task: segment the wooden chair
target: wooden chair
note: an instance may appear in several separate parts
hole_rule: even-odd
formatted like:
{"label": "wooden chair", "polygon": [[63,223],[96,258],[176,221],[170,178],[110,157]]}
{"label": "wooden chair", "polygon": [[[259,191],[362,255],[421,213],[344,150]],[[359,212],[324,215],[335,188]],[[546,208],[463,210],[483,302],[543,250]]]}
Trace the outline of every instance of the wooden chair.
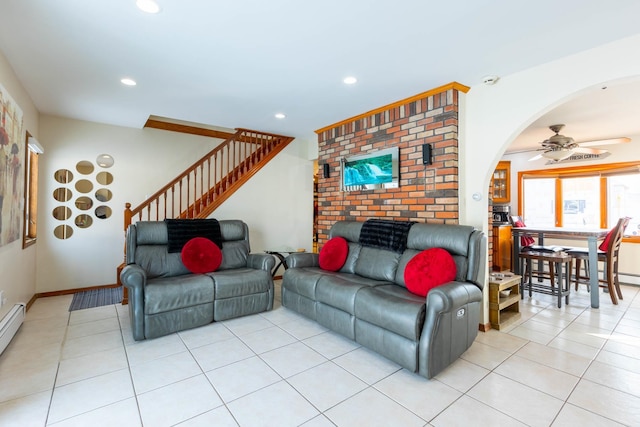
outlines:
{"label": "wooden chair", "polygon": [[[604,274],[602,279],[599,278],[599,287],[607,289],[614,305],[618,305],[618,299],[624,299],[619,285],[618,270],[618,265],[619,253],[624,231],[629,222],[630,218],[625,217],[619,219],[616,225],[609,233],[600,247],[598,251],[598,262],[604,262]],[[589,257],[588,248],[573,248],[566,252],[575,259],[575,273],[574,278],[575,288],[577,291],[579,283],[586,284],[589,291],[588,259]],[[585,274],[581,275],[580,269],[582,260],[585,260]]]}

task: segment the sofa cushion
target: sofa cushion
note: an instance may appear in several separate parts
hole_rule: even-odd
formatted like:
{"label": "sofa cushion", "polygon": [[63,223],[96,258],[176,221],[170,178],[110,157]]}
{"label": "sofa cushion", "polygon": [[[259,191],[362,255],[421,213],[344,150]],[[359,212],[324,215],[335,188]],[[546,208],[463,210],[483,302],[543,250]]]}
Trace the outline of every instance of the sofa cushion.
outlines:
{"label": "sofa cushion", "polygon": [[421,252],[410,260],[406,266],[404,276],[405,282],[408,290],[420,296],[426,296],[429,291],[435,287],[449,282],[456,278],[456,265],[454,259],[445,249],[439,248],[431,248]]}
{"label": "sofa cushion", "polygon": [[167,253],[167,245],[141,245],[136,248],[134,258],[135,264],[139,265],[147,273],[147,278],[166,277],[188,274],[189,270],[184,265],[181,260],[181,253]]}
{"label": "sofa cushion", "polygon": [[337,271],[341,269],[347,258],[349,248],[346,239],[339,237],[334,237],[326,242],[321,249],[319,256],[319,264],[322,269],[330,271]]}
{"label": "sofa cushion", "polygon": [[322,303],[353,315],[355,308],[355,298],[360,289],[367,287],[372,287],[391,283],[370,279],[356,275],[327,273],[318,280],[316,287],[316,293],[315,298],[317,302]]}
{"label": "sofa cushion", "polygon": [[355,273],[364,277],[377,280],[390,281],[394,280],[399,258],[402,255],[388,250],[366,247],[362,247],[355,265]]}
{"label": "sofa cushion", "polygon": [[148,280],[144,293],[144,313],[147,315],[165,312],[212,302],[214,301],[214,284],[211,278],[205,275],[186,274],[188,275],[160,278]]}
{"label": "sofa cushion", "polygon": [[342,273],[346,273],[355,274],[355,266],[361,250],[362,246],[358,243],[348,242],[348,254],[345,263],[339,271]]}
{"label": "sofa cushion", "polygon": [[216,301],[223,299],[268,292],[271,288],[272,280],[270,272],[248,268],[242,268],[238,269],[226,270],[209,273],[207,275],[213,279]]}
{"label": "sofa cushion", "polygon": [[222,253],[219,247],[212,241],[203,237],[196,237],[186,242],[181,252],[181,259],[186,268],[193,273],[205,273],[212,272],[218,269],[222,261]]}
{"label": "sofa cushion", "polygon": [[361,289],[357,296],[355,304],[355,314],[357,318],[414,341],[418,341],[424,324],[426,299],[408,292],[405,288],[391,284]]}
{"label": "sofa cushion", "polygon": [[236,241],[225,241],[222,246],[222,262],[218,270],[225,270],[230,269],[243,268],[247,266],[247,259],[249,252],[249,245],[247,241],[243,240]]}
{"label": "sofa cushion", "polygon": [[417,255],[422,251],[411,249],[406,249],[399,260],[394,281],[396,284],[406,288],[405,275],[404,275],[407,264]]}
{"label": "sofa cushion", "polygon": [[304,267],[302,268],[290,268],[286,270],[283,275],[283,287],[286,287],[289,291],[315,301],[316,297],[316,286],[321,277],[329,273],[316,267]]}

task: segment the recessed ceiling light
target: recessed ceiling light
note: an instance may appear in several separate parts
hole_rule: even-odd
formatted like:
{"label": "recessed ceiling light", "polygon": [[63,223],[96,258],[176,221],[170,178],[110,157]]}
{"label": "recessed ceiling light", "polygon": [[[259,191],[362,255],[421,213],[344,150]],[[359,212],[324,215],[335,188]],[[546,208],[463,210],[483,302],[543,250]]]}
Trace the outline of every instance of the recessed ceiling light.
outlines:
{"label": "recessed ceiling light", "polygon": [[159,12],[160,8],[158,4],[153,0],[136,0],[136,6],[141,10],[147,13],[149,13],[154,14]]}
{"label": "recessed ceiling light", "polygon": [[137,82],[130,78],[122,78],[121,81],[122,84],[129,86],[136,86]]}
{"label": "recessed ceiling light", "polygon": [[287,116],[285,114],[281,113],[276,113],[275,116],[275,118],[279,119],[283,119]]}
{"label": "recessed ceiling light", "polygon": [[349,76],[345,78],[344,77],[343,81],[345,84],[350,85],[354,84],[357,82],[357,78],[352,76]]}

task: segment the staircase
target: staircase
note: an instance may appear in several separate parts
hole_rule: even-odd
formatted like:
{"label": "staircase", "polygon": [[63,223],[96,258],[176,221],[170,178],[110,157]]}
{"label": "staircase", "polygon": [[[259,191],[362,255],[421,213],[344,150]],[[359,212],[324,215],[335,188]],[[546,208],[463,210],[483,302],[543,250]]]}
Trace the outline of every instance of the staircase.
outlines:
{"label": "staircase", "polygon": [[[168,218],[206,218],[266,164],[288,145],[295,138],[239,128],[234,135],[227,139],[135,208],[126,202],[124,214],[124,231],[132,222],[143,221],[161,221]],[[124,292],[123,304],[128,304],[127,288]],[[117,280],[120,285],[119,275],[124,263],[117,268]]]}

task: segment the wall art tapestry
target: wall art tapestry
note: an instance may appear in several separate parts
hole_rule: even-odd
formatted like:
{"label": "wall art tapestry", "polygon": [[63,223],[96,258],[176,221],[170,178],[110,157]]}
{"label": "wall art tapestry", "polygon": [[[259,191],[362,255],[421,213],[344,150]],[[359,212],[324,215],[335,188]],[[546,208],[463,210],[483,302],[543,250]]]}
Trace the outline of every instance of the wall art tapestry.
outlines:
{"label": "wall art tapestry", "polygon": [[23,112],[4,87],[0,83],[0,247],[21,238],[21,222],[23,215],[23,209],[25,145],[23,130]]}

